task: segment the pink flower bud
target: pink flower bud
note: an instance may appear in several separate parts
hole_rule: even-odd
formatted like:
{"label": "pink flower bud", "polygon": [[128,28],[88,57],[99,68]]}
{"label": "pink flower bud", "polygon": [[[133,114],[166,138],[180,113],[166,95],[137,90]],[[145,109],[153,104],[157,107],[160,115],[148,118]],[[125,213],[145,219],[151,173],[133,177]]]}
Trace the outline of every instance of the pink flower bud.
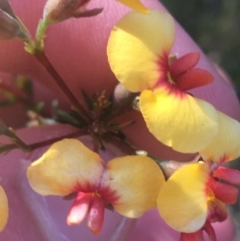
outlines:
{"label": "pink flower bud", "polygon": [[[16,19],[11,16],[6,12],[1,9],[0,10],[0,39],[10,39],[17,36],[21,33],[20,27]],[[0,4],[1,6],[1,2]]]}
{"label": "pink flower bud", "polygon": [[7,0],[0,0],[0,9],[5,12],[7,13],[14,18],[16,18],[16,17],[10,5]]}
{"label": "pink flower bud", "polygon": [[51,24],[60,22],[72,17],[76,18],[93,16],[99,14],[102,10],[102,8],[99,8],[88,10],[85,8],[87,4],[90,0],[48,0],[45,6],[44,11],[43,18],[48,22]]}

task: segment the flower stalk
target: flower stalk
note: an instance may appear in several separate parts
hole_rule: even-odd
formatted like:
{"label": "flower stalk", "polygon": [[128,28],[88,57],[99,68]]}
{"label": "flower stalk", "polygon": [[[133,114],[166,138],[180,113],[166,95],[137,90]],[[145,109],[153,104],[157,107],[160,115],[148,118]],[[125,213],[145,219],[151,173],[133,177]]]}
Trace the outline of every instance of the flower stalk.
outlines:
{"label": "flower stalk", "polygon": [[62,91],[67,96],[71,103],[80,113],[85,119],[87,121],[91,121],[91,119],[87,112],[73,94],[69,88],[50,62],[43,51],[41,52],[36,51],[34,54],[34,57],[39,61],[52,77]]}

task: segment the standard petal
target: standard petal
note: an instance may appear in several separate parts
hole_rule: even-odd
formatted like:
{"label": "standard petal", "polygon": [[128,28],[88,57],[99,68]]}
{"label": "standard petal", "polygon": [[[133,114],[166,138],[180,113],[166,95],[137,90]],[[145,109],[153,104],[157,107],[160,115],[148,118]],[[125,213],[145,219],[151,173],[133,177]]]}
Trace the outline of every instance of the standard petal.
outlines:
{"label": "standard petal", "polygon": [[54,143],[38,160],[34,162],[28,167],[27,174],[31,187],[37,192],[42,195],[59,195],[64,196],[74,192],[91,192],[95,190],[99,182],[103,169],[103,163],[100,157],[86,147],[79,141],[75,139],[64,139],[64,140]]}
{"label": "standard petal", "polygon": [[210,145],[208,145],[206,149],[200,151],[200,155],[202,156],[204,160],[209,160],[213,161],[217,163],[221,163],[233,160],[240,156],[240,124],[239,122],[224,114],[220,112],[218,112],[219,120],[219,131]]}
{"label": "standard petal", "polygon": [[136,218],[141,216],[144,212],[156,206],[156,202],[159,191],[161,187],[165,182],[163,174],[159,166],[151,158],[143,156],[127,156],[125,157],[115,158],[108,163],[106,171],[103,177],[102,186],[102,190],[107,188],[115,191],[118,198],[111,203],[114,207],[114,209],[122,215],[132,218]]}
{"label": "standard petal", "polygon": [[150,132],[160,141],[164,144],[173,148],[174,150],[185,153],[192,153],[197,152],[203,149],[213,141],[218,131],[218,114],[214,107],[210,104],[202,100],[193,97],[177,90],[172,90],[162,87],[153,92],[148,90],[141,93],[140,98],[140,109]]}
{"label": "standard petal", "polygon": [[119,2],[131,8],[136,11],[141,13],[148,14],[149,12],[149,10],[139,1],[141,0],[116,0]]}
{"label": "standard petal", "polygon": [[160,191],[158,198],[158,209],[161,216],[169,226],[176,230],[180,232],[189,233],[195,232],[201,228],[202,228],[206,220],[208,211],[207,200],[207,196],[205,192],[206,187],[206,183],[209,175],[209,171],[208,166],[203,163],[196,163],[194,164],[190,164],[181,168],[172,175],[165,184]]}
{"label": "standard petal", "polygon": [[166,66],[168,65],[168,55],[174,42],[175,36],[175,30],[173,18],[168,13],[156,10],[151,10],[150,14],[145,15],[140,13],[134,12],[125,15],[116,25],[113,30],[109,39],[107,50],[109,63],[112,70],[120,82],[130,91],[137,92],[153,88],[158,81],[162,78],[166,78],[167,72]]}
{"label": "standard petal", "polygon": [[0,215],[1,213],[0,218],[0,230],[1,232],[4,228],[7,222],[8,218],[8,202],[7,197],[2,187],[0,185]]}

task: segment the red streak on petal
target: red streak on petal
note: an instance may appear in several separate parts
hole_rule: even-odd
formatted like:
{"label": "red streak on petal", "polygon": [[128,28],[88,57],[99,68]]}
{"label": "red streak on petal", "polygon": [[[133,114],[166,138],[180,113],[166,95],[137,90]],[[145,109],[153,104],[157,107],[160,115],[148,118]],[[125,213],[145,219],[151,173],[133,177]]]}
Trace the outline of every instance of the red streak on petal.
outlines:
{"label": "red streak on petal", "polygon": [[178,88],[184,91],[202,86],[206,85],[212,82],[213,82],[214,78],[212,74],[209,72],[201,69],[195,68],[197,69],[192,69],[179,76],[175,78],[174,79],[174,80],[177,84]]}
{"label": "red streak on petal", "polygon": [[92,194],[90,193],[85,193],[79,192],[71,207],[67,217],[67,224],[69,225],[80,224],[86,216],[89,210],[89,206],[92,198]]}
{"label": "red streak on petal", "polygon": [[160,75],[160,78],[156,84],[153,88],[154,89],[159,87],[163,87],[178,98],[183,98],[185,95],[184,91],[199,87],[211,83],[214,79],[213,75],[209,72],[205,70],[196,68],[197,69],[192,69],[198,62],[201,55],[197,52],[193,52],[185,55],[175,61],[169,66],[168,61],[167,55],[165,54],[158,58],[158,63]]}
{"label": "red streak on petal", "polygon": [[118,201],[120,197],[116,190],[113,190],[109,187],[102,187],[100,183],[96,184],[88,182],[84,183],[77,183],[74,187],[74,189],[73,189],[75,193],[81,192],[88,193],[98,193],[104,201],[113,205]]}
{"label": "red streak on petal", "polygon": [[171,85],[168,80],[169,67],[168,60],[168,55],[167,53],[163,53],[160,57],[159,55],[158,58],[157,62],[156,62],[158,66],[158,70],[160,74],[160,76],[158,80],[155,85],[155,86],[152,87],[152,90],[156,89],[159,86],[171,86]]}
{"label": "red streak on petal", "polygon": [[104,201],[105,201],[113,205],[114,206],[115,202],[116,204],[119,199],[120,199],[120,195],[116,192],[118,191],[113,190],[108,187],[100,187],[99,189],[99,193]]}
{"label": "red streak on petal", "polygon": [[204,241],[202,230],[199,230],[193,233],[181,233],[180,240],[181,241]]}
{"label": "red streak on petal", "polygon": [[213,241],[217,241],[216,235],[214,230],[210,222],[206,222],[203,228],[204,230],[208,235],[210,240]]}
{"label": "red streak on petal", "polygon": [[73,189],[74,191],[74,192],[78,193],[79,192],[90,193],[94,193],[96,191],[97,187],[98,184],[95,184],[90,182],[86,182],[84,183],[76,183],[76,184]]}
{"label": "red streak on petal", "polygon": [[240,185],[240,171],[238,170],[231,169],[226,167],[220,166],[215,171],[214,170],[213,177],[219,178],[228,182],[234,185]]}
{"label": "red streak on petal", "polygon": [[193,52],[188,54],[187,54],[181,57],[172,63],[169,68],[170,68],[171,75],[173,78],[174,79],[178,76],[193,68],[198,62],[200,58],[200,56],[199,52]]}
{"label": "red streak on petal", "polygon": [[212,178],[211,178],[208,183],[208,185],[212,190],[217,199],[221,200],[223,202],[228,204],[232,204],[236,203],[238,195],[238,189],[235,187],[231,185],[219,182],[220,181],[216,181]]}
{"label": "red streak on petal", "polygon": [[158,71],[162,73],[161,74],[162,79],[161,79],[158,81],[167,80],[167,74],[169,70],[168,57],[168,53],[164,52],[161,56],[158,56],[157,65],[158,63]]}
{"label": "red streak on petal", "polygon": [[174,95],[174,97],[180,100],[184,99],[188,94],[189,93],[186,93],[179,89],[179,88],[177,84],[171,84],[168,82],[163,83],[159,84],[159,87],[164,88],[166,89],[166,93],[167,91],[169,95]]}
{"label": "red streak on petal", "polygon": [[94,195],[89,212],[88,220],[88,224],[87,224],[89,228],[94,235],[98,235],[101,232],[104,219],[104,211],[105,207],[104,202],[102,198],[96,195]]}

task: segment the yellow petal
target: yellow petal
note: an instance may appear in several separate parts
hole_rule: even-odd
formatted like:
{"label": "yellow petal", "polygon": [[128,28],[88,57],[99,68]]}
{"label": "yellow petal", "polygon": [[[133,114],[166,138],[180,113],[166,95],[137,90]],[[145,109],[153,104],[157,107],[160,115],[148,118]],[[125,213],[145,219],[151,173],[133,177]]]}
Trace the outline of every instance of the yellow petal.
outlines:
{"label": "yellow petal", "polygon": [[229,161],[235,159],[240,156],[240,124],[239,122],[224,114],[220,112],[218,112],[219,120],[219,132],[211,143],[211,144],[207,146],[207,148],[200,152],[200,155],[206,160],[211,160],[218,163]]}
{"label": "yellow petal", "polygon": [[205,191],[207,179],[208,179],[209,173],[208,167],[203,163],[196,163],[194,164],[190,164],[181,168],[172,175],[165,184],[160,191],[158,198],[158,209],[161,216],[169,226],[176,230],[180,232],[189,233],[194,232],[200,229],[204,224],[206,220],[208,211],[207,198]]}
{"label": "yellow petal", "polygon": [[77,191],[88,192],[94,191],[100,180],[103,169],[103,164],[101,159],[98,155],[87,148],[79,141],[75,139],[64,139],[64,140],[54,143],[38,160],[34,162],[28,167],[27,174],[31,187],[37,192],[42,195],[59,195],[64,196]]}
{"label": "yellow petal", "polygon": [[139,1],[141,0],[116,0],[119,2],[131,8],[136,11],[141,13],[148,14],[149,12],[149,10]]}
{"label": "yellow petal", "polygon": [[107,187],[116,192],[114,195],[118,197],[115,201],[111,203],[114,207],[116,211],[123,215],[128,217],[135,218],[139,217],[146,211],[152,208],[156,207],[156,202],[159,191],[161,187],[165,182],[164,177],[161,170],[154,160],[148,157],[142,156],[127,156],[125,157],[115,158],[108,163],[106,171],[103,177],[102,187],[103,189]]}
{"label": "yellow petal", "polygon": [[175,30],[173,18],[168,13],[156,10],[151,10],[150,14],[144,15],[140,13],[134,12],[125,15],[115,26],[110,36],[107,49],[109,63],[112,70],[118,79],[129,91],[136,92],[153,88],[157,82],[161,77],[166,75],[166,70],[160,70],[161,67],[158,62],[163,58],[168,62],[168,55],[174,42],[175,36]]}
{"label": "yellow petal", "polygon": [[141,93],[140,98],[140,109],[150,132],[160,141],[166,145],[172,147],[174,150],[185,153],[192,153],[197,152],[203,149],[208,145],[209,145],[216,135],[218,131],[218,114],[214,107],[208,103],[204,101],[183,93],[171,93],[166,89],[160,88],[153,92],[148,90]]}
{"label": "yellow petal", "polygon": [[8,202],[7,197],[2,187],[0,185],[0,230],[1,232],[4,228],[7,222],[8,218]]}

